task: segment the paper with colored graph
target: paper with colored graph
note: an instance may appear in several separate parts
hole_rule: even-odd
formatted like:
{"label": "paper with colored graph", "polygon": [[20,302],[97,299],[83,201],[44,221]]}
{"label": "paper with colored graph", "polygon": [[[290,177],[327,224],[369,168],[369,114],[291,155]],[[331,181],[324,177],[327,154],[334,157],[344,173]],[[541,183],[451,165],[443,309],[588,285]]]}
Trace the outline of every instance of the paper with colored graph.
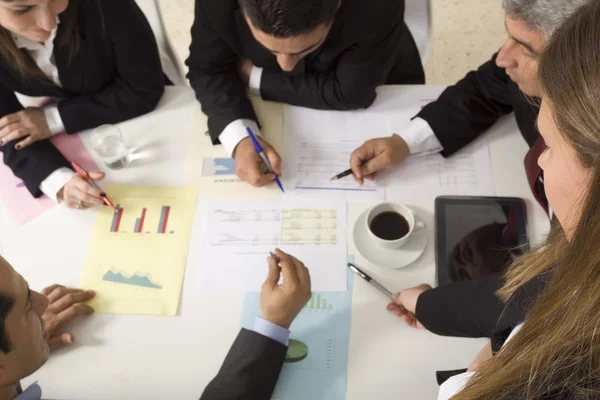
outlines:
{"label": "paper with colored graph", "polygon": [[[272,399],[299,400],[309,399],[314,400],[342,400],[346,398],[349,346],[351,323],[352,293],[354,274],[346,267],[347,291],[339,292],[313,292],[311,298],[290,326],[291,334],[287,356],[273,394]],[[255,317],[261,315],[259,293],[246,293],[242,309],[241,326],[247,329],[252,329]],[[348,261],[353,262],[353,256],[348,256]]]}
{"label": "paper with colored graph", "polygon": [[197,282],[200,289],[208,291],[260,291],[268,270],[267,257],[276,247],[288,252],[310,267],[313,289],[323,291],[342,291],[346,289],[346,251],[347,247],[346,216],[346,204],[342,202],[312,202],[296,200],[273,201],[269,200],[259,201],[225,200],[208,204],[203,220],[204,226],[203,248],[198,257],[191,261],[197,268]]}
{"label": "paper with colored graph", "polygon": [[100,313],[165,315],[175,315],[178,309],[188,251],[192,223],[196,205],[197,187],[145,187],[108,185],[104,188],[119,211],[104,207],[99,210],[80,286],[87,289],[95,290],[97,294],[91,305]]}

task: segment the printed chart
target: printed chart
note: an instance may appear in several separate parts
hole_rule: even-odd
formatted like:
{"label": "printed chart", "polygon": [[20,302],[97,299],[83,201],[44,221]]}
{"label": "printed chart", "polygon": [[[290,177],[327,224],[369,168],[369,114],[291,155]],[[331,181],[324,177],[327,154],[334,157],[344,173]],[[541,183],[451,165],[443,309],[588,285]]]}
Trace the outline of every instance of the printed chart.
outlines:
{"label": "printed chart", "polygon": [[203,219],[204,229],[204,237],[201,255],[196,259],[198,287],[208,291],[259,291],[266,275],[268,254],[278,248],[293,255],[311,268],[311,278],[314,290],[327,291],[343,290],[345,286],[346,230],[346,204],[337,202],[314,202],[285,200],[281,201],[236,201],[213,202],[208,205]]}
{"label": "printed chart", "polygon": [[[346,396],[348,355],[350,332],[352,293],[354,275],[346,268],[347,291],[341,292],[313,293],[311,298],[292,324],[287,361],[284,365],[272,398],[290,400],[343,400]],[[254,320],[260,313],[259,301],[260,295],[256,293],[246,293],[242,310],[241,325],[248,329],[252,328]]]}
{"label": "printed chart", "polygon": [[192,222],[196,205],[197,188],[171,187],[108,186],[104,188],[118,208],[116,212],[105,206],[99,210],[80,286],[97,291],[97,295],[91,303],[97,312],[104,313],[166,315],[175,315],[178,308],[186,262]]}

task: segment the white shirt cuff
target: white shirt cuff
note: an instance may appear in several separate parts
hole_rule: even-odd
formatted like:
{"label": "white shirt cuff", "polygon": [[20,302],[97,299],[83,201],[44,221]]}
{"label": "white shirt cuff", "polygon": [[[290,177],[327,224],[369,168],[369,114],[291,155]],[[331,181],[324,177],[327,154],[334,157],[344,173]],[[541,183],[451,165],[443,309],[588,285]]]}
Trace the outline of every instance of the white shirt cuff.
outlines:
{"label": "white shirt cuff", "polygon": [[434,132],[426,121],[421,118],[416,118],[405,126],[401,133],[397,133],[407,144],[410,150],[410,155],[425,155],[442,152],[443,147],[437,138]]}
{"label": "white shirt cuff", "polygon": [[253,66],[251,72],[249,82],[249,88],[251,92],[252,93],[259,96],[261,95],[260,93],[261,77],[262,79],[263,68]]}
{"label": "white shirt cuff", "polygon": [[253,331],[287,346],[290,333],[288,329],[282,327],[269,321],[257,316],[254,323]]}
{"label": "white shirt cuff", "polygon": [[257,123],[254,121],[246,119],[240,119],[232,122],[226,127],[218,138],[228,154],[232,156],[236,147],[240,141],[248,137],[248,134],[246,128],[249,127],[255,136],[260,136],[260,132]]}
{"label": "white shirt cuff", "polygon": [[62,200],[57,199],[58,192],[66,185],[68,181],[72,179],[75,174],[75,172],[68,168],[64,167],[55,171],[51,174],[42,182],[40,186],[40,190],[47,196],[57,203],[61,204]]}
{"label": "white shirt cuff", "polygon": [[43,107],[44,113],[50,130],[53,135],[56,135],[65,131],[64,125],[56,104],[54,104]]}

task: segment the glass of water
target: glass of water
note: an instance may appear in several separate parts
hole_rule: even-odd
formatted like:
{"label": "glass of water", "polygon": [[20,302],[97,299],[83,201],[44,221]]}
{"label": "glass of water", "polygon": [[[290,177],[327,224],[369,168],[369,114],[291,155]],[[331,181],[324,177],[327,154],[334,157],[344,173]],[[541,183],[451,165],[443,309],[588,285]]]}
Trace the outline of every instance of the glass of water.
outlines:
{"label": "glass of water", "polygon": [[91,134],[91,144],[93,149],[107,166],[112,169],[120,169],[126,166],[129,161],[129,153],[120,130],[115,125],[102,125],[93,130]]}

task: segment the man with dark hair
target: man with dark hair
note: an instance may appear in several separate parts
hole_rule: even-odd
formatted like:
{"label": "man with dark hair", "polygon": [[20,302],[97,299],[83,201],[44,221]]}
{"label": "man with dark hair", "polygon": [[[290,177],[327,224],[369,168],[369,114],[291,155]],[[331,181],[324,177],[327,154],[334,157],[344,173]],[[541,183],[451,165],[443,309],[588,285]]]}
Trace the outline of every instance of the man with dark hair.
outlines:
{"label": "man with dark hair", "polygon": [[41,399],[41,389],[36,383],[23,392],[18,382],[23,378],[29,376],[43,365],[47,359],[49,350],[55,347],[75,343],[72,333],[58,333],[64,325],[79,316],[92,314],[93,309],[82,303],[94,297],[94,292],[77,289],[71,289],[58,285],[54,285],[45,289],[40,293],[30,290],[27,282],[0,256],[0,400],[36,400]]}
{"label": "man with dark hair", "polygon": [[[269,272],[261,291],[260,299],[261,317],[257,316],[251,330],[242,329],[224,362],[222,369],[204,390],[202,400],[216,400],[240,398],[269,399],[273,392],[287,352],[290,326],[311,296],[311,283],[309,270],[299,260],[277,249],[274,256],[268,259]],[[46,362],[50,348],[75,342],[72,333],[58,333],[65,324],[82,315],[90,315],[94,310],[82,303],[94,297],[94,292],[54,285],[40,293],[30,290],[28,283],[0,256],[0,400],[38,400],[42,398],[41,388],[35,383],[22,392],[19,381],[35,372]]]}
{"label": "man with dark hair", "polygon": [[375,87],[385,84],[424,84],[424,73],[415,43],[404,21],[404,0],[211,0],[196,0],[195,22],[192,31],[191,53],[187,63],[190,69],[188,77],[208,118],[208,126],[214,144],[222,143],[229,154],[235,159],[236,173],[243,180],[257,186],[262,186],[274,180],[280,172],[280,157],[270,144],[258,138],[276,174],[262,172],[261,160],[248,137],[246,127],[260,136],[258,120],[246,93],[246,88],[268,100],[323,110],[348,110],[366,108],[372,104],[376,96]]}

